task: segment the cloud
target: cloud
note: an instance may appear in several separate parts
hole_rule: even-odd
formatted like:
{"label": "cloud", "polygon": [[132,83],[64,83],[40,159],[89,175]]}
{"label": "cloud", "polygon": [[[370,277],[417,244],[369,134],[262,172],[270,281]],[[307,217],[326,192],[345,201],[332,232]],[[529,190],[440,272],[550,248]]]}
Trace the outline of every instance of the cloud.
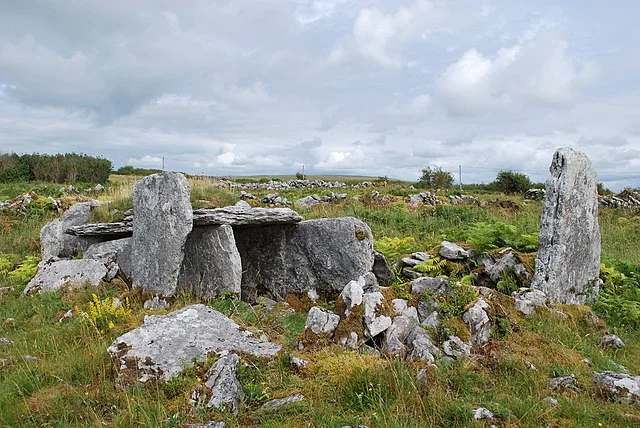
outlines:
{"label": "cloud", "polygon": [[566,41],[556,39],[547,34],[539,34],[531,40],[527,40],[508,48],[501,48],[493,58],[486,57],[474,48],[465,52],[460,59],[452,64],[444,71],[438,84],[437,92],[452,115],[472,115],[532,102],[554,107],[570,105],[576,100],[580,89],[594,82],[597,75],[598,66],[595,62],[586,60],[581,62],[567,54],[568,45]]}
{"label": "cloud", "polygon": [[138,159],[134,158],[129,158],[128,165],[139,167],[154,168],[158,167],[162,167],[163,163],[162,157],[146,155]]}

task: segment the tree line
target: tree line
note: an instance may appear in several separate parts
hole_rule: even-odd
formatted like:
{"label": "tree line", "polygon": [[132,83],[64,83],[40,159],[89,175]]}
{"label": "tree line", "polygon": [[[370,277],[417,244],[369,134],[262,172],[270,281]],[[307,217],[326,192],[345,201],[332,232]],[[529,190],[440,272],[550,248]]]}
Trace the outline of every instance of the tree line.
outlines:
{"label": "tree line", "polygon": [[81,182],[104,183],[108,180],[112,167],[112,162],[105,158],[73,153],[49,155],[45,154],[27,154],[19,155],[15,153],[0,154],[0,183],[27,181],[38,181],[60,183],[76,183]]}

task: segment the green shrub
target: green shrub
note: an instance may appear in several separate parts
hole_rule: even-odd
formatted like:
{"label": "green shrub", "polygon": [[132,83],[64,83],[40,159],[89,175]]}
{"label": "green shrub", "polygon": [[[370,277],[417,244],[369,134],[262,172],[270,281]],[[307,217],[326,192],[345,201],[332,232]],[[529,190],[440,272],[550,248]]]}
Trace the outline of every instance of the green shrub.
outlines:
{"label": "green shrub", "polygon": [[532,186],[529,177],[525,174],[509,171],[501,171],[497,176],[493,186],[499,191],[508,194],[521,194],[527,191]]}
{"label": "green shrub", "polygon": [[15,270],[11,271],[8,275],[17,283],[20,285],[25,285],[32,279],[36,272],[39,261],[39,258],[34,256],[27,256],[18,266]]}
{"label": "green shrub", "polygon": [[387,237],[383,237],[374,242],[374,246],[376,250],[384,255],[389,261],[394,262],[397,260],[400,255],[412,253],[418,251],[419,249],[418,245],[413,237],[406,237],[402,238],[394,237],[393,238]]}
{"label": "green shrub", "polygon": [[606,320],[610,325],[617,326],[628,326],[634,328],[640,327],[640,276],[637,270],[629,270],[632,268],[627,264],[616,263],[623,268],[630,276],[624,274],[614,267],[608,267],[601,263],[600,277],[604,283],[596,302],[593,307],[594,311]]}
{"label": "green shrub", "polygon": [[505,246],[509,246],[517,250],[525,252],[532,252],[537,250],[538,244],[538,239],[537,234],[521,234],[516,226],[510,225],[497,221],[495,222],[477,222],[462,228],[456,228],[446,229],[443,234],[444,239],[452,241],[465,241],[471,244],[472,248],[478,252],[485,252]]}

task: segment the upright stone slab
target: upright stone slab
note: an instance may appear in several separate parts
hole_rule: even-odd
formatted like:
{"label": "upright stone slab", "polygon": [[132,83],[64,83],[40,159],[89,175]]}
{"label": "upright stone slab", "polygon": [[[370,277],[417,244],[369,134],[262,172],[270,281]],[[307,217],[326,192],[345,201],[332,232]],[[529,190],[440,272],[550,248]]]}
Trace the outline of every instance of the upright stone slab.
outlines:
{"label": "upright stone slab", "polygon": [[179,278],[179,288],[190,291],[195,295],[205,298],[214,297],[226,292],[240,294],[242,271],[241,258],[235,243],[232,226],[227,225],[209,226],[197,227],[190,233],[185,246],[185,255]]}
{"label": "upright stone slab", "polygon": [[587,155],[569,148],[561,148],[555,152],[550,169],[551,175],[546,184],[546,196],[539,237],[539,247],[532,287],[543,291],[551,304],[582,304],[592,301],[597,294],[601,247],[598,219],[598,207],[596,174]]}
{"label": "upright stone slab", "polygon": [[164,295],[173,295],[177,289],[179,272],[183,263],[185,243],[193,225],[193,216],[190,200],[190,188],[186,179],[182,174],[165,172],[148,176],[137,182],[133,189],[133,202],[134,210],[132,248],[132,277],[133,285],[147,291]]}
{"label": "upright stone slab", "polygon": [[68,258],[73,257],[79,252],[84,251],[91,245],[101,240],[94,237],[79,237],[66,234],[65,231],[70,227],[84,225],[89,219],[92,210],[100,204],[97,201],[75,203],[60,217],[46,224],[40,231],[41,247],[41,259],[46,260],[53,258]]}
{"label": "upright stone slab", "polygon": [[246,300],[255,301],[258,294],[266,294],[277,300],[282,300],[290,293],[303,293],[312,289],[320,291],[341,291],[345,285],[372,270],[374,261],[373,238],[369,227],[361,221],[350,217],[343,218],[328,218],[306,221],[293,225],[278,225],[255,228],[234,228],[236,243],[242,259],[243,270],[242,283],[242,297]]}

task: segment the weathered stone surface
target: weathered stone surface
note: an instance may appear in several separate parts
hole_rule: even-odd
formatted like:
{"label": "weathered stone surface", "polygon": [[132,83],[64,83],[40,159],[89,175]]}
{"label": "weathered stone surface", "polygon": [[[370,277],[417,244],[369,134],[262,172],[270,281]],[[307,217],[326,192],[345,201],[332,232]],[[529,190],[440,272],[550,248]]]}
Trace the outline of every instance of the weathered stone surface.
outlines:
{"label": "weathered stone surface", "polygon": [[228,410],[237,414],[239,402],[244,395],[242,387],[237,378],[237,366],[240,361],[240,357],[235,354],[231,353],[221,357],[211,368],[206,376],[207,378],[205,384],[211,391],[211,396],[207,404],[207,408],[213,408],[223,410]]}
{"label": "weathered stone surface", "polygon": [[191,291],[195,295],[202,298],[210,298],[225,293],[231,293],[240,294],[241,288],[242,268],[240,255],[235,244],[235,240],[232,228],[228,225],[197,227],[188,236],[185,246],[185,254],[178,281],[178,289]]}
{"label": "weathered stone surface", "polygon": [[471,341],[473,346],[479,346],[489,341],[492,332],[491,325],[487,312],[485,311],[489,306],[484,299],[479,298],[476,303],[463,314],[463,320],[469,327],[471,335]]}
{"label": "weathered stone surface", "polygon": [[94,236],[117,237],[127,237],[132,236],[133,230],[133,226],[131,222],[114,222],[112,223],[96,223],[84,224],[76,226],[72,226],[65,229],[65,234],[76,236]]}
{"label": "weathered stone surface", "polygon": [[190,200],[190,187],[185,177],[181,174],[165,172],[148,176],[134,184],[133,193],[134,216],[133,223],[132,254],[133,267],[132,272],[133,285],[146,291],[166,295],[173,295],[177,289],[179,273],[184,259],[184,248],[188,235],[192,229],[192,210]]}
{"label": "weathered stone surface", "polygon": [[549,388],[553,390],[560,390],[568,388],[574,387],[577,381],[576,376],[572,374],[568,376],[563,376],[552,378],[548,383]]}
{"label": "weathered stone surface", "polygon": [[266,410],[271,410],[293,403],[301,401],[305,398],[303,394],[295,394],[290,396],[278,399],[275,399],[268,401],[261,406],[261,409]]}
{"label": "weathered stone surface", "polygon": [[605,334],[601,339],[599,345],[603,347],[607,347],[616,349],[620,349],[624,347],[625,345],[624,341],[622,341],[622,339],[616,335],[612,334]]}
{"label": "weathered stone surface", "polygon": [[334,313],[322,309],[318,307],[312,307],[309,312],[305,325],[305,329],[309,329],[317,335],[332,335],[338,325],[340,320],[340,316]]}
{"label": "weathered stone surface", "polygon": [[395,317],[390,327],[386,330],[383,341],[383,348],[386,353],[391,356],[404,356],[407,350],[406,342],[417,325],[417,319],[403,315]]}
{"label": "weathered stone surface", "polygon": [[117,338],[108,349],[109,353],[118,360],[120,384],[133,381],[168,380],[181,372],[186,367],[194,365],[194,360],[201,361],[211,352],[219,353],[226,351],[249,354],[260,357],[273,357],[282,348],[278,344],[264,341],[251,337],[251,333],[244,331],[233,321],[219,312],[201,304],[195,304],[162,316],[146,316],[143,325]]}
{"label": "weathered stone surface", "polygon": [[379,285],[384,287],[389,286],[393,283],[394,279],[393,273],[389,267],[385,256],[381,253],[374,251],[374,262],[372,270],[373,273],[377,279]]}
{"label": "weathered stone surface", "polygon": [[471,356],[471,347],[467,344],[462,341],[459,337],[455,336],[450,336],[448,340],[443,343],[443,350],[444,354],[450,357],[457,358],[465,358]]}
{"label": "weathered stone surface", "polygon": [[439,251],[439,255],[444,258],[450,260],[463,260],[469,257],[469,252],[458,245],[454,243],[447,241],[443,241]]}
{"label": "weathered stone surface", "polygon": [[531,275],[525,266],[520,261],[514,252],[510,249],[506,249],[505,253],[499,254],[501,257],[497,261],[493,262],[490,257],[485,260],[485,271],[489,276],[493,283],[500,281],[504,273],[513,273],[517,279],[523,283],[529,283],[531,280]]}
{"label": "weathered stone surface", "polygon": [[358,280],[354,280],[349,282],[342,291],[340,295],[344,301],[346,309],[344,315],[349,315],[351,309],[355,306],[362,304],[362,301],[364,293],[365,280],[364,277],[359,277]]}
{"label": "weathered stone surface", "polygon": [[162,299],[155,295],[152,299],[146,299],[142,307],[146,310],[155,311],[160,311],[168,309],[170,305],[166,300]]}
{"label": "weathered stone surface", "polygon": [[546,195],[539,236],[539,247],[532,287],[542,290],[552,304],[581,304],[592,301],[598,292],[598,281],[601,251],[596,182],[596,173],[586,155],[569,148],[561,148],[555,152],[550,169],[551,175],[546,184]]}
{"label": "weathered stone surface", "polygon": [[393,309],[396,315],[403,315],[415,319],[417,323],[419,320],[418,313],[416,307],[408,306],[408,301],[404,299],[392,299],[392,305]]}
{"label": "weathered stone surface", "polygon": [[297,224],[304,219],[296,212],[288,208],[247,208],[239,206],[230,206],[226,207],[213,209],[201,209],[193,211],[193,221],[195,226],[218,225],[226,224],[235,228],[242,227],[250,227],[270,225]]}
{"label": "weathered stone surface", "polygon": [[318,205],[322,203],[321,199],[317,199],[312,196],[306,196],[295,201],[295,205],[300,208],[308,209]]}
{"label": "weathered stone surface", "polygon": [[411,349],[410,355],[408,357],[410,361],[420,361],[418,360],[426,361],[433,364],[436,358],[440,357],[442,353],[434,343],[426,331],[421,326],[416,326],[411,334],[408,338],[408,343]]}
{"label": "weathered stone surface", "polygon": [[392,320],[389,316],[383,315],[379,315],[377,312],[377,308],[382,305],[384,298],[381,292],[377,292],[373,293],[368,293],[363,295],[363,300],[365,333],[371,339],[386,330],[392,325]]}
{"label": "weathered stone surface", "polygon": [[130,278],[132,274],[133,264],[131,258],[131,238],[123,238],[114,240],[97,243],[90,246],[84,254],[84,259],[90,259],[99,260],[106,264],[110,262],[115,262],[119,267],[120,271]]}
{"label": "weathered stone surface", "polygon": [[433,295],[439,297],[445,296],[453,292],[453,289],[450,285],[450,281],[446,278],[422,277],[416,279],[411,282],[412,293],[422,293],[426,292],[435,294]]}
{"label": "weathered stone surface", "polygon": [[5,337],[0,337],[0,345],[9,345],[14,343],[13,340],[10,339]]}
{"label": "weathered stone surface", "polygon": [[51,260],[39,262],[37,272],[33,279],[28,283],[24,291],[24,295],[38,292],[53,291],[65,285],[78,286],[89,284],[92,286],[98,286],[108,273],[107,269],[103,263],[97,260]]}
{"label": "weathered stone surface", "polygon": [[527,288],[520,288],[519,290],[512,293],[512,296],[515,300],[515,308],[527,316],[530,316],[534,314],[536,308],[545,306],[547,298],[543,292],[539,290]]}
{"label": "weathered stone surface", "polygon": [[640,407],[640,376],[633,376],[626,374],[607,371],[603,372],[593,372],[593,378],[594,382],[599,388],[602,394],[610,398],[621,401],[628,404],[634,404]]}
{"label": "weathered stone surface", "polygon": [[283,300],[288,293],[303,293],[311,289],[322,291],[341,291],[347,283],[371,271],[374,259],[373,240],[369,227],[364,223],[354,218],[327,218],[302,222],[296,225],[265,226],[259,229],[251,228],[234,229],[234,233],[243,264],[242,295],[245,300],[255,301],[258,294],[267,294],[277,300]]}
{"label": "weathered stone surface", "polygon": [[490,419],[494,419],[495,417],[493,413],[489,410],[483,407],[482,407],[472,410],[473,418],[476,420]]}
{"label": "weathered stone surface", "polygon": [[428,327],[437,328],[440,324],[439,315],[437,311],[439,307],[438,303],[434,300],[423,297],[419,300],[417,310],[420,323]]}
{"label": "weathered stone surface", "polygon": [[85,251],[92,244],[99,241],[94,238],[80,238],[68,235],[65,232],[69,227],[82,225],[87,222],[91,214],[92,209],[99,205],[99,201],[92,201],[90,202],[81,202],[73,205],[60,217],[46,224],[40,231],[41,249],[41,259],[46,260],[59,257],[64,258],[75,256],[79,252]]}

